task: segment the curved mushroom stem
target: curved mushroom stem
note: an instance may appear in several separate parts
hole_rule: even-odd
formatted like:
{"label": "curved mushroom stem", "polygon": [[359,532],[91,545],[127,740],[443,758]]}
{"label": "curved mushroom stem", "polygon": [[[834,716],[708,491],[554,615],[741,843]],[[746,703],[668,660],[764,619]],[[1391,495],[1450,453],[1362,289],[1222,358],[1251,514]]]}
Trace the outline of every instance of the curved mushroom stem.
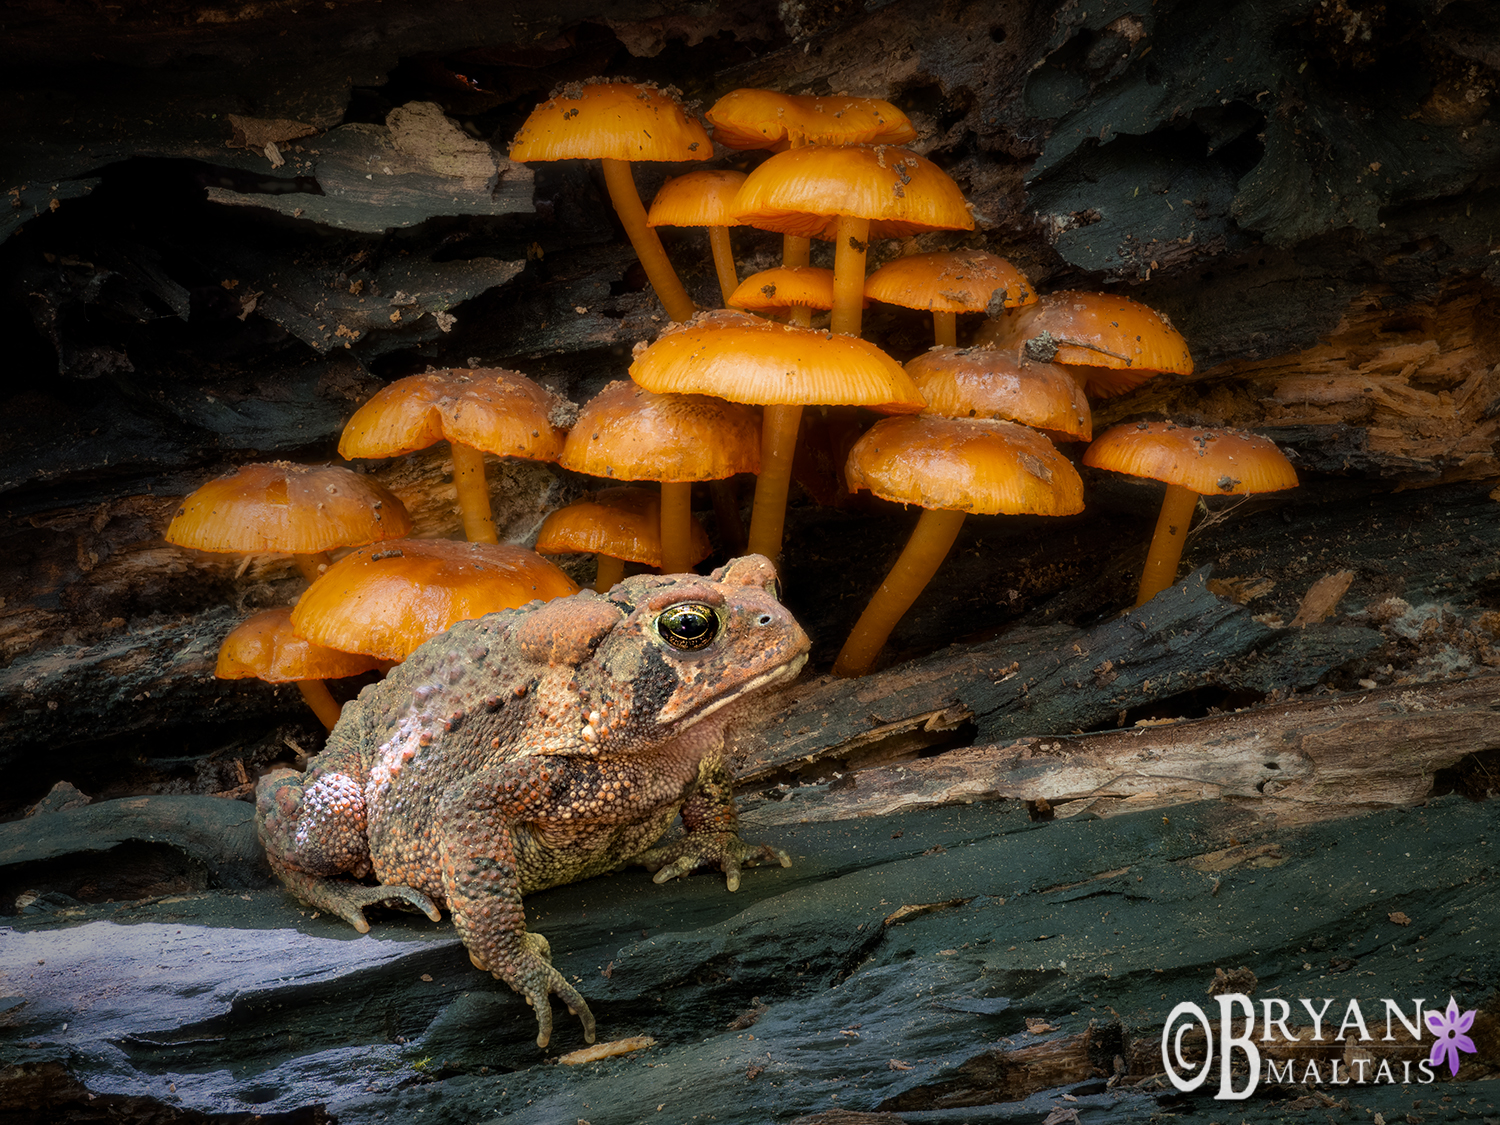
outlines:
{"label": "curved mushroom stem", "polygon": [[661,482],[660,520],[661,540],[661,573],[666,574],[688,573],[692,570],[691,551],[691,482]]}
{"label": "curved mushroom stem", "polygon": [[601,553],[596,555],[597,570],[594,587],[597,593],[605,593],[623,580],[625,567],[624,560]]}
{"label": "curved mushroom stem", "polygon": [[835,239],[834,302],[830,315],[830,330],[835,333],[859,336],[862,325],[862,311],[864,296],[866,256],[869,238],[869,219],[839,215]]}
{"label": "curved mushroom stem", "polygon": [[332,730],[340,717],[341,705],[336,702],[322,680],[296,680],[296,685],[304,700],[328,730]]}
{"label": "curved mushroom stem", "polygon": [[453,476],[462,522],[467,540],[473,542],[497,543],[498,539],[494,524],[482,451],[458,442],[450,442],[453,465]]}
{"label": "curved mushroom stem", "polygon": [[329,553],[325,551],[306,554],[297,554],[293,556],[296,565],[299,571],[310,584],[318,579],[331,561]]}
{"label": "curved mushroom stem", "polygon": [[727,308],[730,297],[739,284],[728,227],[722,226],[713,226],[707,228],[716,271],[722,295],[722,302]]}
{"label": "curved mushroom stem", "polygon": [[862,676],[872,667],[891,631],[929,582],[949,552],[967,513],[938,509],[924,511],[900,556],[860,617],[836,659],[832,670],[835,675],[845,677]]}
{"label": "curved mushroom stem", "polygon": [[762,555],[775,561],[781,553],[786,504],[798,431],[803,407],[799,405],[767,405],[763,408],[762,427],[762,462],[755,493],[747,547],[749,553]]}
{"label": "curved mushroom stem", "polygon": [[933,310],[934,337],[936,346],[956,347],[956,313],[952,311]]}
{"label": "curved mushroom stem", "polygon": [[630,162],[605,157],[602,161],[605,179],[613,205],[653,288],[670,318],[680,322],[690,319],[697,310],[678,278],[655,230],[647,225],[646,213],[633,178]]}
{"label": "curved mushroom stem", "polygon": [[1143,569],[1135,605],[1143,605],[1158,593],[1172,585],[1175,579],[1187,532],[1200,495],[1179,485],[1168,484],[1154,534]]}

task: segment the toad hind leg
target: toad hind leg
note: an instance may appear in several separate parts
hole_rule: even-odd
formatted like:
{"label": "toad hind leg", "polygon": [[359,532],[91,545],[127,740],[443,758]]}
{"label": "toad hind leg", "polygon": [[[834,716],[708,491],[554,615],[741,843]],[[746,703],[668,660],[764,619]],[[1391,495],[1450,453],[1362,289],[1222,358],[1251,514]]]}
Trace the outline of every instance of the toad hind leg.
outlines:
{"label": "toad hind leg", "polygon": [[277,769],[264,776],[257,787],[257,830],[274,873],[293,894],[310,906],[333,913],[364,934],[371,928],[363,913],[366,907],[381,903],[406,902],[437,922],[442,917],[437,907],[427,895],[410,887],[392,885],[370,886],[329,876],[342,875],[364,876],[370,869],[362,788],[348,775],[330,770],[305,777],[289,769]]}
{"label": "toad hind leg", "polygon": [[533,1009],[538,1021],[537,1045],[547,1047],[552,1030],[551,995],[557,995],[583,1024],[585,1042],[595,1042],[595,1019],[583,997],[550,962],[550,945],[542,935],[526,932],[517,849],[518,838],[502,805],[504,792],[514,791],[514,779],[510,784],[482,774],[445,801],[439,817],[445,828],[439,840],[443,889],[454,922],[474,965],[510,985]]}

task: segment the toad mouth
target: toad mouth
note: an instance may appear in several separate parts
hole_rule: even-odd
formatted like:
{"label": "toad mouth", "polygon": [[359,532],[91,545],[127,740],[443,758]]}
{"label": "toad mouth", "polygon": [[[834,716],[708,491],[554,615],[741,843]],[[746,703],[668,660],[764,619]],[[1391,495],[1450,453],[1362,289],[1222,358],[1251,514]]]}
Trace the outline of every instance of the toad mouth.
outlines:
{"label": "toad mouth", "polygon": [[705,704],[702,708],[679,719],[662,719],[667,722],[675,722],[680,730],[685,730],[725,707],[768,685],[784,680],[789,681],[795,678],[806,664],[808,657],[807,653],[802,653],[792,660],[769,670],[749,680],[736,691]]}

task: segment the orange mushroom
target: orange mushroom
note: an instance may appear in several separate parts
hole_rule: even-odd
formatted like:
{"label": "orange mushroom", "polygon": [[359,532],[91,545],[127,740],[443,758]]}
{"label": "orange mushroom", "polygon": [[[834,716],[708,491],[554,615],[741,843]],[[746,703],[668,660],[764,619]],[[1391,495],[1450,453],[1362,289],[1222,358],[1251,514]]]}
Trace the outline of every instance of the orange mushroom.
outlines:
{"label": "orange mushroom", "polygon": [[905,369],[927,401],[926,413],[955,417],[985,418],[1014,421],[1044,431],[1056,441],[1088,441],[1093,435],[1089,404],[1080,384],[1061,365],[1027,362],[1010,353],[990,348],[934,347],[907,362]]}
{"label": "orange mushroom", "polygon": [[222,644],[217,658],[215,676],[221,679],[255,678],[272,683],[295,683],[303,698],[327,729],[331,730],[339,718],[341,707],[333,698],[324,681],[354,676],[385,667],[385,661],[363,654],[345,652],[312,643],[295,634],[291,622],[291,606],[279,606],[254,615],[230,632]]}
{"label": "orange mushroom", "polygon": [[653,480],[661,483],[661,566],[664,573],[685,573],[693,564],[690,530],[694,524],[690,509],[692,482],[727,479],[743,472],[758,473],[761,463],[761,429],[754,413],[743,406],[704,394],[654,393],[631,381],[612,382],[582,408],[559,460],[563,466],[577,472],[613,480]]}
{"label": "orange mushroom", "polygon": [[[715,141],[738,150],[765,148],[778,152],[807,145],[887,144],[904,145],[916,139],[917,133],[909,118],[889,102],[871,97],[792,95],[757,89],[739,89],[722,96],[705,115],[714,127]],[[800,268],[809,264],[810,240],[807,235],[783,234],[783,266]]]}
{"label": "orange mushroom", "polygon": [[846,468],[850,492],[865,488],[890,501],[919,504],[925,509],[899,558],[857,622],[832,667],[837,676],[860,676],[869,670],[896,623],[925,588],[949,552],[967,513],[1069,515],[1083,510],[1082,484],[1075,469],[1042,434],[1011,422],[950,418],[924,414],[878,421],[852,448]]}
{"label": "orange mushroom", "polygon": [[1194,366],[1184,338],[1163,315],[1132,299],[1116,295],[1077,291],[1061,291],[1043,296],[1036,303],[1010,311],[980,327],[975,343],[1021,352],[1028,359],[1069,365],[1092,398],[1122,395],[1159,373],[1190,374]]}
{"label": "orange mushroom", "polygon": [[956,314],[992,311],[1034,303],[1038,299],[1025,275],[1005,258],[981,250],[959,250],[915,254],[891,261],[874,271],[865,281],[865,297],[883,302],[932,311],[935,345],[956,346]]}
{"label": "orange mushroom", "polygon": [[729,148],[740,150],[765,148],[778,151],[807,144],[907,144],[918,136],[909,118],[891,103],[872,97],[789,95],[767,90],[744,88],[732,91],[719,99],[704,115],[714,128],[714,139]]}
{"label": "orange mushroom", "polygon": [[725,303],[734,308],[741,308],[765,315],[775,311],[790,310],[789,322],[802,327],[810,326],[812,309],[827,310],[833,305],[833,271],[819,267],[806,266],[794,267],[783,266],[760,271],[745,279]]}
{"label": "orange mushroom", "polygon": [[309,582],[316,580],[332,549],[409,535],[412,523],[399,499],[375,479],[340,466],[312,466],[275,462],[248,465],[203,485],[184,500],[164,535],[169,543],[204,551],[227,553],[290,553]]}
{"label": "orange mushroom", "polygon": [[706,130],[685,112],[672,91],[649,85],[614,81],[564,85],[532,112],[515,136],[509,158],[520,163],[572,159],[600,159],[612,203],[650,281],[671,320],[686,321],[696,309],[677,276],[655,231],[649,226],[630,167],[632,160],[671,161],[707,160],[713,155]]}
{"label": "orange mushroom", "polygon": [[955,182],[935,164],[907,150],[886,145],[806,146],[774,155],[749,174],[734,207],[741,222],[765,229],[835,241],[835,300],[829,324],[834,332],[858,336],[864,295],[866,251],[871,237],[902,237],[922,231],[973,229],[973,218]]}
{"label": "orange mushroom", "polygon": [[445,439],[450,442],[455,488],[466,537],[474,542],[497,542],[484,464],[483,453],[555,462],[560,454],[566,433],[557,423],[571,413],[571,405],[518,372],[493,368],[443,370],[401,378],[383,388],[357,410],[346,425],[338,448],[346,459],[391,457],[413,452]]}
{"label": "orange mushroom", "polygon": [[689,226],[706,228],[723,299],[726,305],[739,284],[728,227],[740,225],[734,217],[731,205],[747,174],[731,170],[703,170],[668,179],[661,186],[647,214],[648,226]]}
{"label": "orange mushroom", "polygon": [[1268,438],[1239,430],[1181,426],[1171,422],[1141,422],[1111,427],[1091,444],[1083,456],[1084,465],[1162,481],[1168,486],[1139,584],[1136,606],[1142,605],[1174,582],[1190,522],[1201,495],[1231,495],[1283,490],[1298,486],[1297,474],[1288,460]]}
{"label": "orange mushroom", "polygon": [[357,550],[332,565],[302,596],[291,614],[296,633],[318,644],[400,662],[425,641],[458,621],[578,592],[578,586],[557,567],[532,550],[507,544],[405,539]]}
{"label": "orange mushroom", "polygon": [[914,412],[922,409],[922,398],[900,366],[877,347],[857,338],[762,321],[726,324],[722,320],[673,330],[639,353],[630,370],[635,382],[652,391],[711,394],[736,402],[762,404],[762,453],[747,550],[774,559],[780,554],[786,502],[802,409],[805,404],[882,405],[891,412]]}
{"label": "orange mushroom", "polygon": [[[661,495],[653,490],[637,487],[618,487],[603,490],[549,514],[543,522],[534,548],[542,555],[594,553],[597,559],[595,589],[603,593],[623,580],[625,561],[652,567],[662,567]],[[690,520],[689,568],[708,556],[711,549],[707,534],[696,520]]]}

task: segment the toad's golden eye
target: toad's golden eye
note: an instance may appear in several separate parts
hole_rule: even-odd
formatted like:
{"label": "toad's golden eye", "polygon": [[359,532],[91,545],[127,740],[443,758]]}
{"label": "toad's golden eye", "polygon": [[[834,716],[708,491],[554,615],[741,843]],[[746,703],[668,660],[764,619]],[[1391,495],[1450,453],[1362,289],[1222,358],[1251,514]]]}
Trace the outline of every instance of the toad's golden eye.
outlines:
{"label": "toad's golden eye", "polygon": [[667,643],[678,649],[689,651],[701,649],[711,644],[720,632],[720,618],[712,607],[699,603],[684,603],[668,608],[659,615],[656,621],[657,632]]}

